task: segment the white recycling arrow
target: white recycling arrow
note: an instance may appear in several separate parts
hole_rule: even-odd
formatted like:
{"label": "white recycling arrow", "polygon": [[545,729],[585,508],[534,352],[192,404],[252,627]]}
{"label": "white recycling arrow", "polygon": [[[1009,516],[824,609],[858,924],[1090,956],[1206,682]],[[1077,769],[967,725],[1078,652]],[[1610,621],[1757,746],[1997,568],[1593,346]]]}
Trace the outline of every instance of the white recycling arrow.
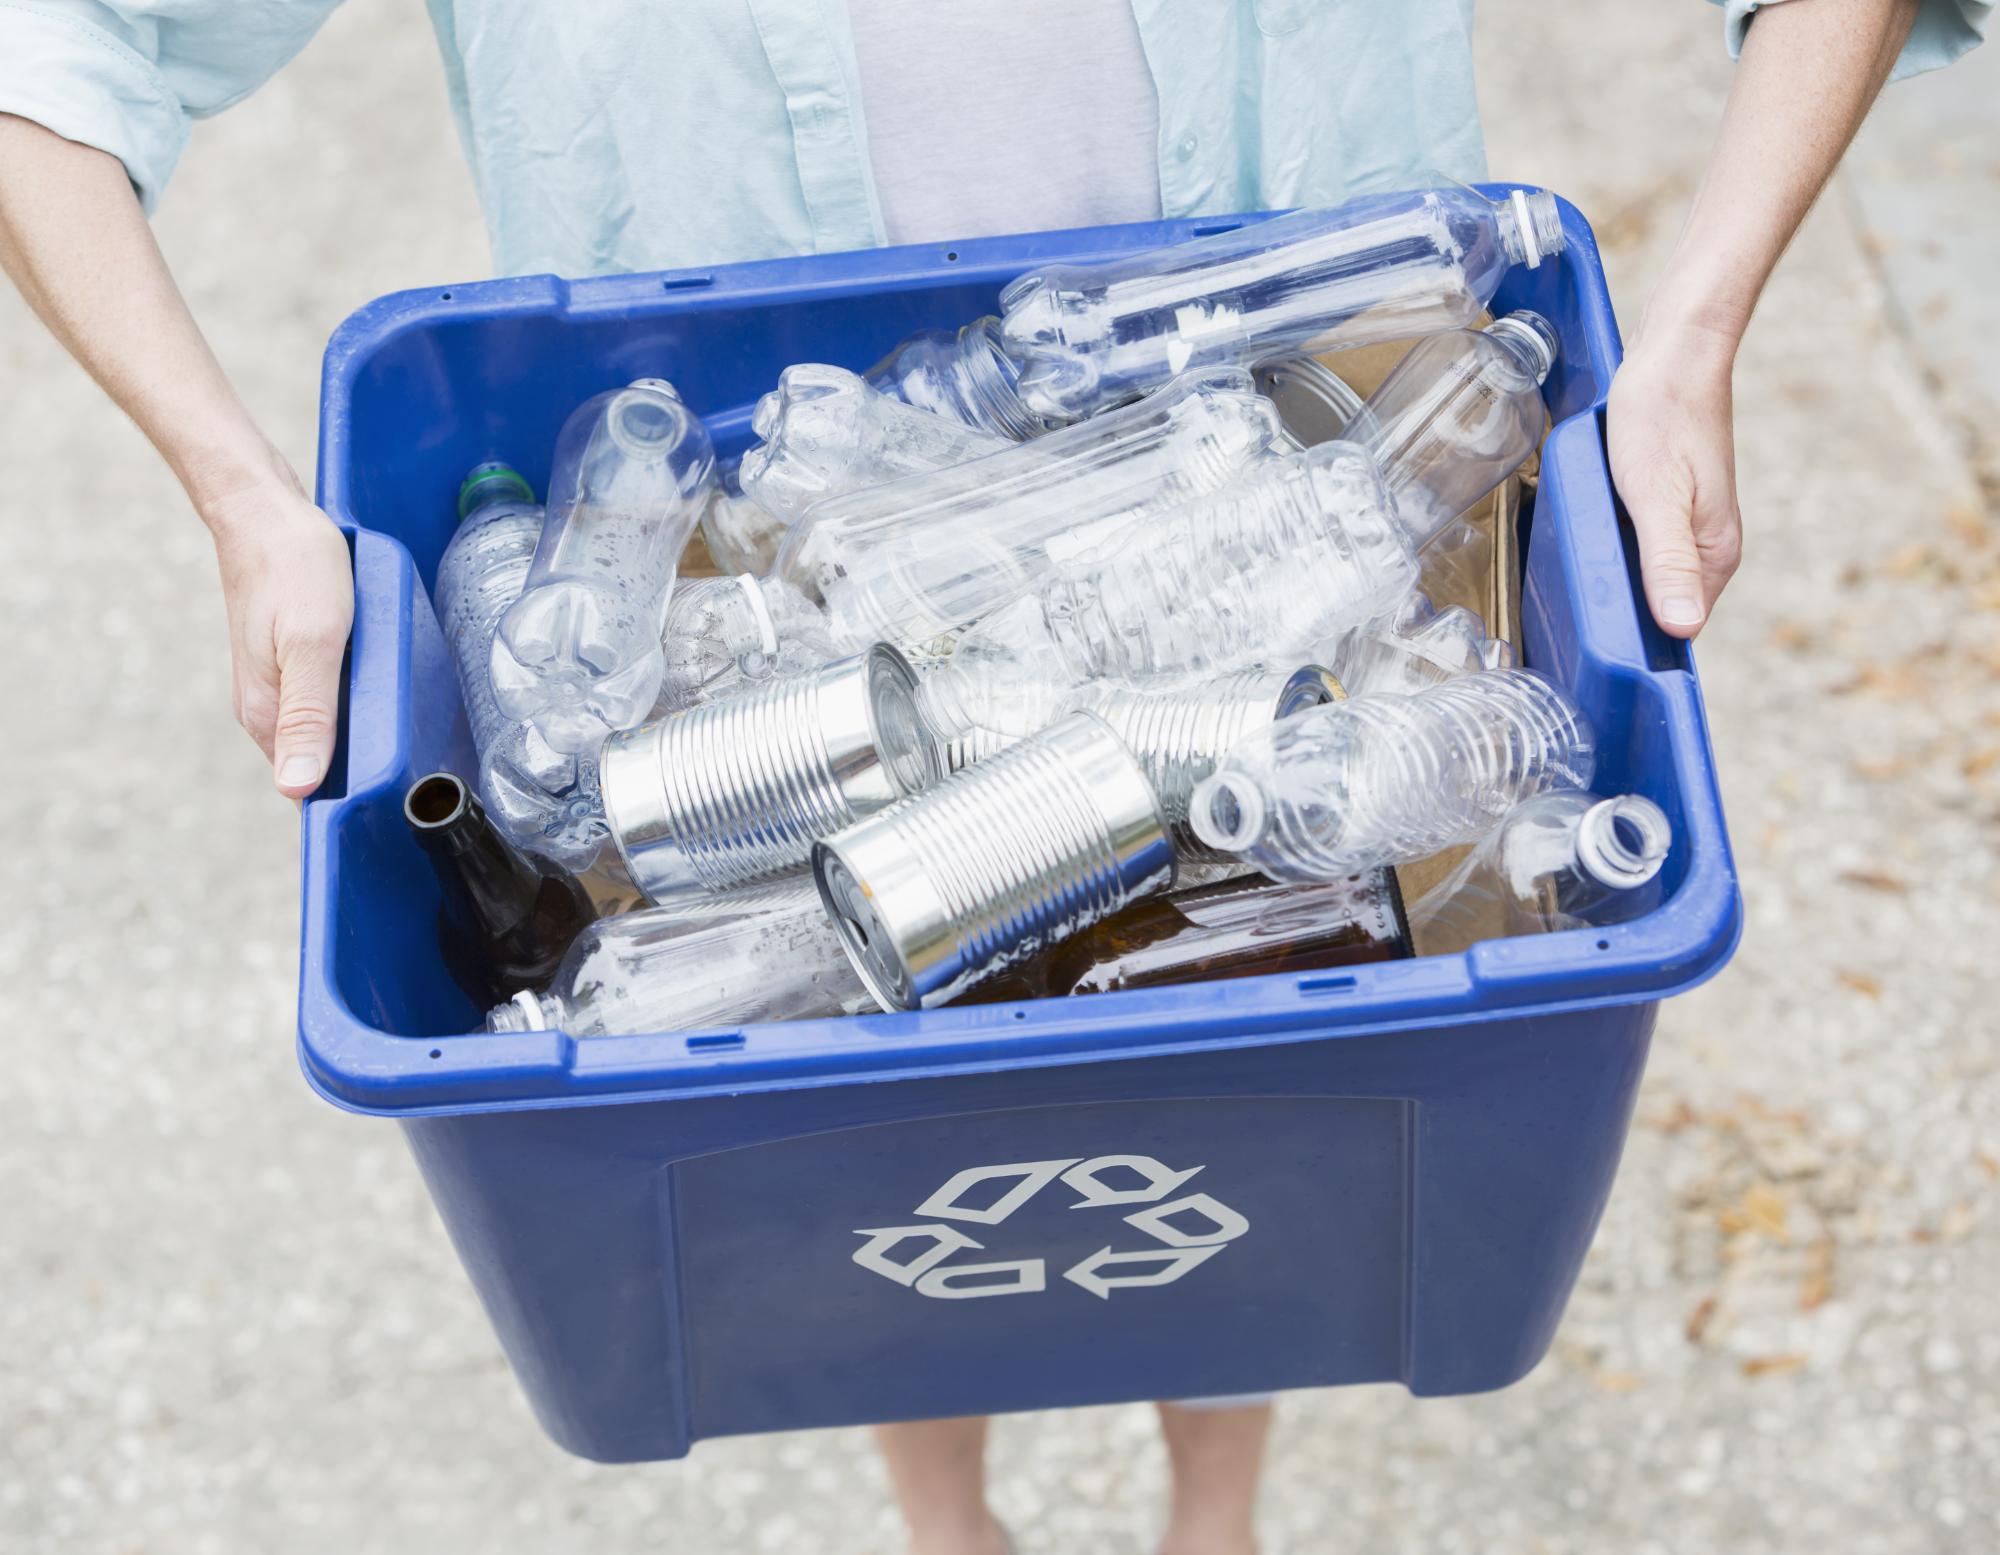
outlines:
{"label": "white recycling arrow", "polygon": [[[913,1225],[898,1227],[857,1229],[854,1234],[870,1238],[851,1255],[856,1264],[906,1286],[913,1285],[918,1279],[960,1249],[982,1249],[981,1244],[955,1227],[947,1225]],[[918,1237],[930,1237],[933,1245],[908,1261],[895,1261],[888,1256],[889,1251],[905,1240]]]}
{"label": "white recycling arrow", "polygon": [[[940,1299],[966,1299],[1042,1292],[1046,1284],[1044,1259],[1036,1259],[934,1268],[920,1278],[914,1286],[920,1295]],[[980,1276],[990,1276],[1004,1273],[1013,1275],[1012,1283],[980,1283],[961,1286],[957,1282]]]}
{"label": "white recycling arrow", "polygon": [[[1151,1203],[1176,1191],[1204,1168],[1200,1165],[1177,1173],[1149,1155],[1104,1155],[1081,1162],[1063,1173],[1063,1181],[1083,1196],[1072,1208],[1083,1208],[1125,1204]],[[1113,1189],[1100,1180],[1100,1173],[1121,1167],[1145,1177],[1144,1186],[1128,1189]]]}
{"label": "white recycling arrow", "polygon": [[[954,1175],[916,1209],[917,1215],[970,1221],[990,1225],[1003,1221],[1057,1175],[1075,1164],[1079,1158],[1066,1158],[1057,1160],[1017,1163],[967,1169]],[[975,1208],[958,1205],[958,1198],[977,1183],[1010,1176],[1019,1177],[1019,1182],[986,1208]]]}
{"label": "white recycling arrow", "polygon": [[[1124,1216],[1127,1223],[1161,1241],[1177,1247],[1191,1247],[1225,1243],[1243,1235],[1249,1228],[1248,1218],[1206,1193],[1197,1193]],[[1196,1213],[1209,1221],[1212,1229],[1191,1233],[1171,1224],[1172,1216]]]}
{"label": "white recycling arrow", "polygon": [[[1225,1243],[1211,1244],[1160,1251],[1115,1252],[1107,1245],[1064,1272],[1064,1277],[1102,1299],[1108,1300],[1112,1290],[1120,1288],[1154,1287],[1173,1283],[1219,1251]],[[1137,1263],[1159,1265],[1152,1273],[1106,1276],[1099,1271],[1112,1266]]]}

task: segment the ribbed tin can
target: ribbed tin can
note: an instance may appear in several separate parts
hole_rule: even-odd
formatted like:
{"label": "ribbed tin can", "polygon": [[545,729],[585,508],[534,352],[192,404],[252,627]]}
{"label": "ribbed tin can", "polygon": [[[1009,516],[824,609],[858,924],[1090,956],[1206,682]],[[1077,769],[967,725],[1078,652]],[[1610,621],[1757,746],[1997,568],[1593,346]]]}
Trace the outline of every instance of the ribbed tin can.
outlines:
{"label": "ribbed tin can", "polygon": [[634,883],[655,903],[691,892],[719,892],[806,866],[813,842],[929,785],[943,774],[936,742],[919,718],[914,698],[917,677],[894,648],[879,644],[859,654],[718,702],[705,704],[607,740],[600,762],[600,781],[612,834]]}
{"label": "ribbed tin can", "polygon": [[1116,732],[1144,768],[1183,859],[1213,859],[1220,856],[1199,842],[1188,823],[1189,803],[1196,784],[1211,774],[1224,754],[1251,729],[1346,695],[1330,670],[1310,664],[1288,669],[1255,668],[1154,689],[1143,685],[1108,685],[1098,690],[1090,706]]}
{"label": "ribbed tin can", "polygon": [[1143,769],[1108,725],[1091,713],[1076,713],[933,788],[821,841],[813,851],[819,889],[861,977],[886,1010],[925,1008],[943,1004],[986,976],[1105,917],[1135,898],[1172,885],[1174,849]]}

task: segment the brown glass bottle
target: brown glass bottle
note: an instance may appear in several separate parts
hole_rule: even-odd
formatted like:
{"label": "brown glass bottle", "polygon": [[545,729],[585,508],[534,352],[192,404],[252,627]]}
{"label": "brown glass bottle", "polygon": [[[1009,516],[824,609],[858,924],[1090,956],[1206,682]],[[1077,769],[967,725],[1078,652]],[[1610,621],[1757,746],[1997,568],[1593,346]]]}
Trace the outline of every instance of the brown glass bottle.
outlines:
{"label": "brown glass bottle", "polygon": [[431,862],[443,892],[438,925],[440,948],[447,970],[482,1010],[509,999],[517,990],[541,988],[553,974],[569,944],[596,915],[590,897],[578,880],[558,865],[516,849],[487,818],[480,803],[461,779],[445,771],[422,777],[406,794],[404,810],[411,832]]}
{"label": "brown glass bottle", "polygon": [[961,1003],[987,1003],[1316,970],[1410,957],[1414,952],[1394,870],[1382,869],[1330,883],[1279,883],[1255,873],[1206,887],[1143,900],[972,991]]}

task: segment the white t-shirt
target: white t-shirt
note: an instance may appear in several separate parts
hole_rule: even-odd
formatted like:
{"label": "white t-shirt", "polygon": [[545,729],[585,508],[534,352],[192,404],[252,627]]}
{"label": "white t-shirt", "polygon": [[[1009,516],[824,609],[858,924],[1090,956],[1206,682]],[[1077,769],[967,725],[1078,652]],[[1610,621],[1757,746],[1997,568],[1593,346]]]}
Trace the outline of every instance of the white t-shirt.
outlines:
{"label": "white t-shirt", "polygon": [[874,182],[890,244],[1147,220],[1161,215],[1157,96],[1129,0],[848,0]]}

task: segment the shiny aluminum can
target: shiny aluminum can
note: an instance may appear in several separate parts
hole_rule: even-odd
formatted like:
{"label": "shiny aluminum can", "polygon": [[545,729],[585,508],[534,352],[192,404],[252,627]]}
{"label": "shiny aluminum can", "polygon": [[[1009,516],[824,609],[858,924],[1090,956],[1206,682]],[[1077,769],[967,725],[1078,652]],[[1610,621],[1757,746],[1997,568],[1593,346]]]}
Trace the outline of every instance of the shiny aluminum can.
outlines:
{"label": "shiny aluminum can", "polygon": [[859,974],[886,1010],[932,1008],[1021,958],[1096,922],[1142,895],[1170,887],[1176,870],[1173,845],[1143,768],[1108,725],[1092,713],[1076,713],[930,789],[820,842],[813,851],[819,890]]}
{"label": "shiny aluminum can", "polygon": [[1157,687],[1139,683],[1098,687],[1089,705],[1117,733],[1145,769],[1183,861],[1220,857],[1197,840],[1187,820],[1193,788],[1211,773],[1228,750],[1255,727],[1346,696],[1335,676],[1322,666],[1310,664],[1290,668],[1255,668]]}
{"label": "shiny aluminum can", "polygon": [[916,674],[896,649],[879,643],[864,652],[724,700],[698,706],[607,740],[600,762],[600,782],[612,835],[635,884],[655,903],[701,892],[723,892],[807,866],[813,842],[928,786],[942,775],[939,751],[915,706]]}

